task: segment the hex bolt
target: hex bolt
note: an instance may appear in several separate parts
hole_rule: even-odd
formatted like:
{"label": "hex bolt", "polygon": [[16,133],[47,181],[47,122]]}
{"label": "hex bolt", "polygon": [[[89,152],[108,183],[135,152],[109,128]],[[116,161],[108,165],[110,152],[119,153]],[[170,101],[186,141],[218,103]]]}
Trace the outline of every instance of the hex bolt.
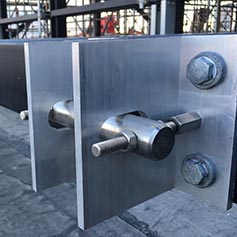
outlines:
{"label": "hex bolt", "polygon": [[215,166],[213,162],[207,155],[200,153],[193,153],[195,154],[188,155],[184,160],[182,164],[181,173],[185,181],[188,183],[201,188],[207,187],[212,184],[215,180],[216,176],[216,170]]}
{"label": "hex bolt", "polygon": [[21,120],[28,120],[29,118],[28,110],[25,110],[20,112],[20,116]]}
{"label": "hex bolt", "polygon": [[99,157],[110,154],[117,151],[128,151],[134,149],[137,145],[137,140],[135,134],[129,131],[123,131],[115,137],[92,145],[92,150],[91,148],[92,153],[95,157]]}
{"label": "hex bolt", "polygon": [[184,177],[185,180],[189,183],[194,185],[198,185],[208,176],[208,172],[203,164],[197,160],[193,159],[185,162],[182,168],[182,173]]}
{"label": "hex bolt", "polygon": [[200,89],[208,89],[215,86],[219,84],[224,80],[226,73],[226,65],[224,59],[220,55],[215,52],[202,52],[194,57],[189,63],[187,66],[187,73],[186,75],[189,81],[196,87]]}

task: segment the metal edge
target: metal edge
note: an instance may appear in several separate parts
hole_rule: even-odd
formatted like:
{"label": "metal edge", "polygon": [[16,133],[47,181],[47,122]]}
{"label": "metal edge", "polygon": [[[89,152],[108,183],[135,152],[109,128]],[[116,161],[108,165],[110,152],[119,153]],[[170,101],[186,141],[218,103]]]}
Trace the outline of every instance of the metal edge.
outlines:
{"label": "metal edge", "polygon": [[[81,132],[75,132],[75,136],[76,166],[76,179],[77,201],[77,207],[78,227],[84,230],[86,226],[84,219],[85,208],[84,201],[84,194],[83,173],[84,169],[83,165],[82,152],[82,137]],[[75,117],[79,119],[74,120],[74,130],[77,131],[82,131],[81,126],[81,100],[76,99],[77,95],[80,99],[80,79],[81,81],[80,74],[80,67],[77,65],[80,65],[80,43],[76,42],[72,43],[72,57],[73,79],[73,87],[74,105],[74,109]]]}
{"label": "metal edge", "polygon": [[27,95],[28,104],[29,120],[29,126],[30,144],[31,163],[32,187],[33,187],[33,190],[37,192],[37,188],[36,181],[37,180],[36,173],[36,169],[35,162],[36,162],[34,154],[35,154],[34,147],[34,133],[33,124],[32,115],[33,117],[32,109],[32,105],[31,100],[32,102],[31,87],[31,79],[30,74],[31,76],[30,69],[30,62],[29,57],[30,47],[29,43],[24,43],[25,62],[26,77]]}

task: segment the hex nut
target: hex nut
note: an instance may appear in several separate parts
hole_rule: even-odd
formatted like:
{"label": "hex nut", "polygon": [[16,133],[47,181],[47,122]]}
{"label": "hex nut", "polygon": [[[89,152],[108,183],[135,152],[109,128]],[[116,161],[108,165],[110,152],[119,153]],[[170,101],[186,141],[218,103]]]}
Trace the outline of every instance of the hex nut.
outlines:
{"label": "hex nut", "polygon": [[121,135],[125,137],[128,141],[128,147],[126,149],[122,150],[122,151],[126,152],[130,150],[133,150],[137,148],[137,138],[136,136],[132,131],[128,130],[124,130],[120,132],[117,136],[121,136]]}
{"label": "hex nut", "polygon": [[182,163],[181,172],[181,173],[183,177],[186,182],[200,188],[204,188],[209,186],[215,181],[216,177],[216,168],[214,163],[211,159],[210,157],[205,154],[201,153],[194,153],[185,157]]}
{"label": "hex nut", "polygon": [[208,52],[203,52],[197,55],[192,59],[191,60],[187,66],[187,70],[186,75],[187,79],[196,87],[200,89],[208,89],[218,85],[223,81],[224,81],[226,74],[226,65],[224,60],[221,55],[220,55],[215,52],[214,52],[206,51]]}
{"label": "hex nut", "polygon": [[197,112],[193,111],[192,112],[186,113],[179,115],[171,117],[166,121],[173,122],[175,125],[175,133],[178,134],[184,133],[190,131],[197,129],[201,127],[201,117]]}

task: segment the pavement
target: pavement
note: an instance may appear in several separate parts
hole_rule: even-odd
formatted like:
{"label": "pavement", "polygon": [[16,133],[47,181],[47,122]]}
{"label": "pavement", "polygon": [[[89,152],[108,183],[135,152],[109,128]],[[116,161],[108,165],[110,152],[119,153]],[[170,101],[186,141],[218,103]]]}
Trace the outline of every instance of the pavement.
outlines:
{"label": "pavement", "polygon": [[74,237],[182,237],[233,237],[237,236],[237,205],[234,205],[232,209],[225,211],[204,203],[185,193],[174,189],[152,199],[128,210],[118,216],[113,217],[93,227],[86,231],[82,231],[77,228],[76,191],[74,183],[65,183],[41,192],[35,193],[31,188],[31,178],[30,155],[28,121],[20,121],[18,114],[0,106],[0,236],[7,237],[17,236],[22,237],[26,237],[30,236],[39,237],[46,236],[50,237],[57,236],[61,237],[65,236]]}

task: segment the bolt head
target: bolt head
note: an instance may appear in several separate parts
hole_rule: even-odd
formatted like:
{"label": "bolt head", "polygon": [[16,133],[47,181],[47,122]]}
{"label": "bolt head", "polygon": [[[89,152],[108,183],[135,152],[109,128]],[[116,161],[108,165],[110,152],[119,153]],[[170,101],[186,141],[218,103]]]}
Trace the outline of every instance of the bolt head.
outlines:
{"label": "bolt head", "polygon": [[195,185],[200,185],[203,181],[208,175],[208,171],[206,170],[204,166],[200,161],[194,159],[190,160],[192,159],[185,161],[184,163],[181,171],[184,178],[188,183]]}
{"label": "bolt head", "polygon": [[196,87],[200,89],[209,89],[220,84],[220,83],[224,81],[226,74],[227,69],[226,66],[225,62],[221,55],[215,52],[210,51],[206,51],[200,53],[193,58],[191,60],[187,66],[187,68],[186,75],[188,80]]}
{"label": "bolt head", "polygon": [[188,64],[187,71],[187,77],[192,83],[197,85],[201,85],[214,79],[215,75],[215,64],[211,60],[206,57],[200,56],[202,57],[195,58]]}
{"label": "bolt head", "polygon": [[205,188],[209,186],[214,183],[216,178],[217,172],[215,164],[209,156],[203,153],[192,153],[184,158],[183,163],[182,161],[181,173],[183,177],[186,182],[200,188]]}

